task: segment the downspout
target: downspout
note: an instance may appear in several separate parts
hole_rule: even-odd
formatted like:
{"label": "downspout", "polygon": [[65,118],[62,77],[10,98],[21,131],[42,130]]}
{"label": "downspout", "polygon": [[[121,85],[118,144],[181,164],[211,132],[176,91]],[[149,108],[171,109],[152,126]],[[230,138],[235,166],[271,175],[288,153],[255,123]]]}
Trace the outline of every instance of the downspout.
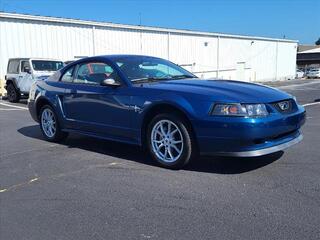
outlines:
{"label": "downspout", "polygon": [[277,70],[278,72],[278,45],[279,41],[277,41],[276,44],[276,56],[275,65],[276,63],[275,68],[275,81],[277,81],[278,75]]}
{"label": "downspout", "polygon": [[217,65],[216,78],[219,78],[219,57],[220,59],[219,55],[220,49],[219,51],[220,45],[220,36],[218,36],[217,39]]}
{"label": "downspout", "polygon": [[170,60],[170,32],[168,32],[167,37],[167,59]]}
{"label": "downspout", "polygon": [[92,46],[93,55],[94,57],[96,53],[95,44],[95,26],[92,26],[92,44],[93,48]]}

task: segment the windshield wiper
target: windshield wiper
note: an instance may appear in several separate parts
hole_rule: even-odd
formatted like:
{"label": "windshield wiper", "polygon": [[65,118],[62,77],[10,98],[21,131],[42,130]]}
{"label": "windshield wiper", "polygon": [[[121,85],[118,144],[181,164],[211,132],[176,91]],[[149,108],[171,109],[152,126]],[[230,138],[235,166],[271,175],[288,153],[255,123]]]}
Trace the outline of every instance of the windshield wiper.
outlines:
{"label": "windshield wiper", "polygon": [[162,80],[182,79],[189,78],[197,78],[197,77],[189,75],[170,75],[172,76],[162,77],[149,77],[134,79],[130,81],[133,82],[152,82]]}
{"label": "windshield wiper", "polygon": [[140,78],[131,80],[131,82],[150,82],[162,80],[168,80],[168,78],[165,78],[161,77],[163,78],[157,77],[147,77],[143,78]]}
{"label": "windshield wiper", "polygon": [[186,74],[182,75],[173,75],[172,74],[171,79],[177,79],[192,78],[197,78],[197,77],[189,75],[184,75]]}

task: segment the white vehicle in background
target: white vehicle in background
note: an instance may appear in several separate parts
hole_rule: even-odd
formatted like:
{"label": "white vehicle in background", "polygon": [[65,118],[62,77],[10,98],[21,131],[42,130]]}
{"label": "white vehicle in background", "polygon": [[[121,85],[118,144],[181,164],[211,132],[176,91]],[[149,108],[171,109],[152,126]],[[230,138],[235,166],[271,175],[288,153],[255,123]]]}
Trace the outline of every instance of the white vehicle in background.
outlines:
{"label": "white vehicle in background", "polygon": [[303,78],[305,74],[304,71],[303,71],[299,69],[297,69],[296,74],[296,78]]}
{"label": "white vehicle in background", "polygon": [[58,70],[64,66],[63,62],[59,60],[48,59],[30,58],[13,58],[8,61],[7,73],[5,77],[6,83],[7,97],[10,102],[18,102],[22,95],[28,95],[30,90],[31,85],[37,80],[43,80],[51,76],[54,72]]}
{"label": "white vehicle in background", "polygon": [[313,68],[315,69],[310,69],[307,73],[307,78],[320,78],[320,68]]}

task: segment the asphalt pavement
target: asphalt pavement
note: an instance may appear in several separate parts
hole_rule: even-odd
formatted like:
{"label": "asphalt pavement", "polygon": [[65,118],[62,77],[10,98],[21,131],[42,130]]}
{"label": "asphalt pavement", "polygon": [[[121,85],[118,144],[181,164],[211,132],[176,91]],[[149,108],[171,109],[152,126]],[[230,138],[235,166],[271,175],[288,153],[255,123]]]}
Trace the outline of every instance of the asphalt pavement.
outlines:
{"label": "asphalt pavement", "polygon": [[300,104],[306,105],[307,113],[307,122],[303,128],[304,140],[286,151],[258,158],[237,158],[203,157],[184,169],[176,171],[164,169],[154,165],[149,156],[143,154],[138,147],[76,135],[71,135],[63,144],[55,144],[44,141],[38,125],[31,118],[26,108],[26,100],[16,105],[0,100],[0,240],[53,239],[65,240],[136,239],[305,239],[320,239],[320,102],[320,80],[301,80],[278,84],[270,84],[296,96]]}

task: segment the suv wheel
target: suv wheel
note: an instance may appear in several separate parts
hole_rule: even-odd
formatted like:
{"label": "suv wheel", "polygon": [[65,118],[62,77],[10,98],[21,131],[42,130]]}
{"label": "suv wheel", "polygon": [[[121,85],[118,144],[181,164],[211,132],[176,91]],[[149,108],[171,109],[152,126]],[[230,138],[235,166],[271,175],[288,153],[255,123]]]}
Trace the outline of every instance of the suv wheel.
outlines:
{"label": "suv wheel", "polygon": [[59,124],[58,119],[52,107],[48,105],[46,105],[41,108],[40,113],[39,119],[41,131],[42,131],[43,135],[47,141],[53,142],[57,142],[61,141],[66,138],[68,134],[65,132],[61,131],[60,125]]}
{"label": "suv wheel", "polygon": [[10,103],[11,102],[19,102],[20,98],[20,94],[19,92],[12,83],[9,83],[7,87],[7,97]]}
{"label": "suv wheel", "polygon": [[149,125],[147,134],[147,138],[148,148],[151,155],[161,166],[168,168],[174,169],[178,169],[182,167],[187,164],[190,160],[194,158],[196,154],[196,145],[194,140],[190,129],[188,129],[187,125],[183,119],[177,116],[169,114],[160,114],[153,119]]}

